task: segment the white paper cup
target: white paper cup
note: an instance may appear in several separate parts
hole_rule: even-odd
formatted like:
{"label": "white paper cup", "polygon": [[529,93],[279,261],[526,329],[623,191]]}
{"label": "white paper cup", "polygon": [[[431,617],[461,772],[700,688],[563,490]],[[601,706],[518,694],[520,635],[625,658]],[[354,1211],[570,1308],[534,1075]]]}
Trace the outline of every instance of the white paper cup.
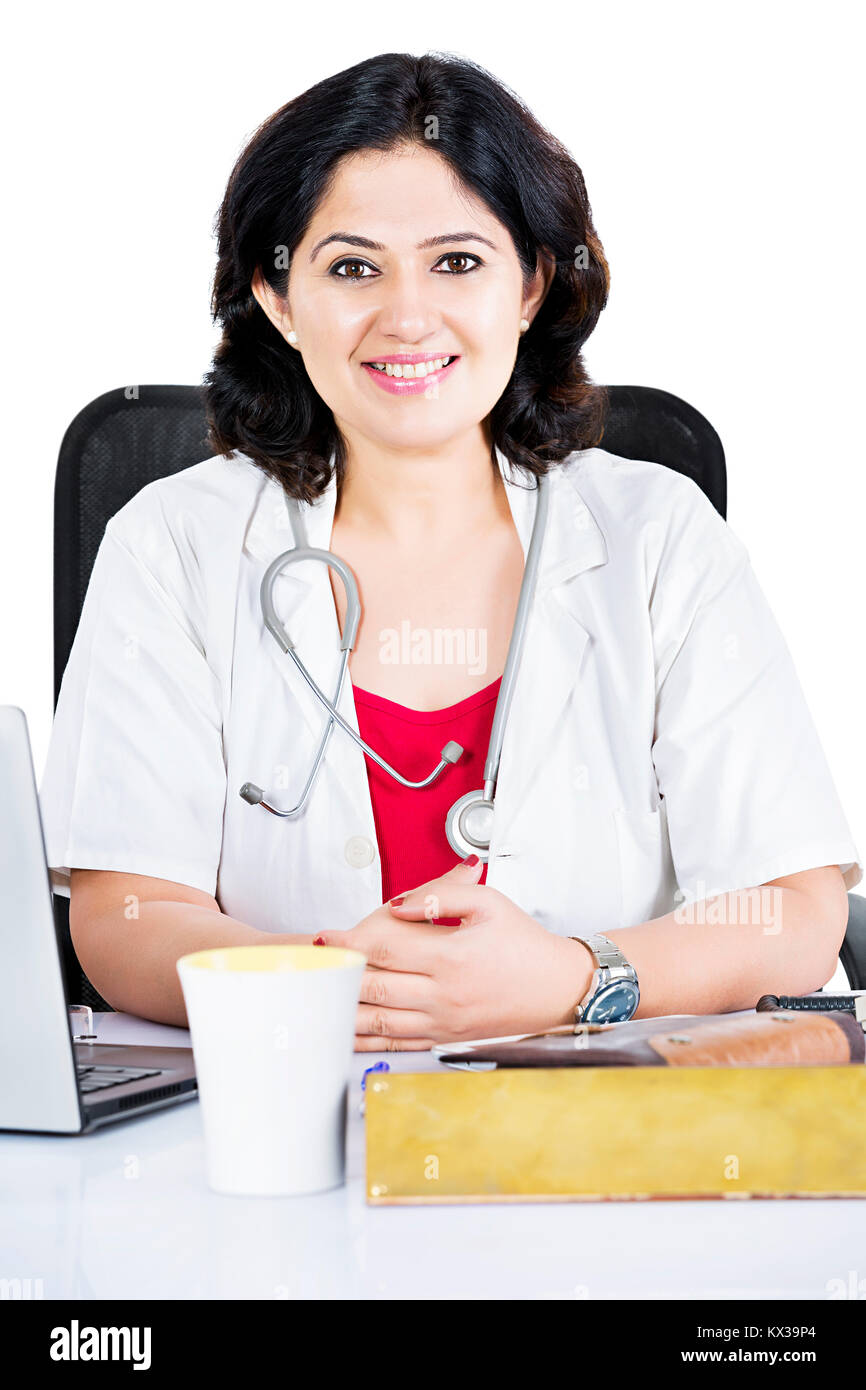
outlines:
{"label": "white paper cup", "polygon": [[296,1195],[334,1188],[345,1181],[346,1100],[353,1054],[357,1009],[365,957],[352,949],[278,944],[219,948],[183,955],[177,963],[190,1029],[203,1123],[207,1183],[216,1192],[241,1195]]}

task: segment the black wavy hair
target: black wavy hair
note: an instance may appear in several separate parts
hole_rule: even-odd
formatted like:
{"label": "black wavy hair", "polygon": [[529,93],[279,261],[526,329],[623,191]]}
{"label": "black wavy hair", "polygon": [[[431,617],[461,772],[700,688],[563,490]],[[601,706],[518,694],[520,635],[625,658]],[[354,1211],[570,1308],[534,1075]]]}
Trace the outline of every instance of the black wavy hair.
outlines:
{"label": "black wavy hair", "polygon": [[[514,463],[537,475],[575,450],[599,443],[608,411],[607,389],[589,381],[580,352],[607,301],[610,272],[593,223],[582,172],[567,150],[537,120],[516,95],[479,65],[456,55],[388,53],[370,58],[314,85],[268,118],[249,140],[233,168],[215,224],[218,256],[211,309],[223,332],[204,382],[211,447],[221,456],[240,451],[302,502],[316,500],[331,481],[331,456],[339,483],[346,463],[345,445],[331,411],[310,382],[300,353],[290,348],[253,296],[251,282],[257,266],[268,284],[284,298],[289,275],[288,258],[275,254],[280,247],[293,254],[342,157],[364,150],[387,151],[411,142],[436,151],[510,232],[525,280],[534,275],[539,247],[555,257],[555,276],[530,328],[520,339],[513,374],[487,420],[491,441]],[[432,116],[439,126],[430,140]]]}

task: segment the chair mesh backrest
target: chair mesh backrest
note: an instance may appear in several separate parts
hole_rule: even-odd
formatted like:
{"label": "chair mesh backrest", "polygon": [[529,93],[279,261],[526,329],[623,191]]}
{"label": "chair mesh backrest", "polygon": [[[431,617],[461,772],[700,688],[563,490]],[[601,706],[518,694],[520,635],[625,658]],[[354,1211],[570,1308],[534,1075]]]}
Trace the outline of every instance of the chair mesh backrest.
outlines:
{"label": "chair mesh backrest", "polygon": [[727,499],[726,463],[721,440],[712,425],[693,407],[678,397],[659,389],[639,386],[610,386],[610,413],[600,447],[624,458],[653,461],[690,477],[704,492],[722,517],[726,519]]}
{"label": "chair mesh backrest", "polygon": [[[213,453],[206,443],[206,426],[202,388],[191,386],[145,386],[113,390],[92,401],[73,421],[62,440],[56,477],[54,511],[54,689],[55,704],[77,626],[94,560],[108,520],[147,483],[195,464]],[[126,392],[136,390],[137,397],[128,398]]]}
{"label": "chair mesh backrest", "polygon": [[[177,472],[210,456],[202,387],[153,385],[112,390],[98,397],[79,413],[67,430],[61,445],[56,477],[54,516],[54,699],[56,704],[95,557],[108,520],[148,482]],[[610,386],[610,409],[601,447],[621,457],[654,461],[689,476],[701,487],[724,518],[726,510],[726,470],[721,441],[713,428],[697,410],[668,392],[640,386]],[[64,952],[70,1001],[109,1009],[79,967],[68,932],[68,899],[55,897],[55,908]]]}

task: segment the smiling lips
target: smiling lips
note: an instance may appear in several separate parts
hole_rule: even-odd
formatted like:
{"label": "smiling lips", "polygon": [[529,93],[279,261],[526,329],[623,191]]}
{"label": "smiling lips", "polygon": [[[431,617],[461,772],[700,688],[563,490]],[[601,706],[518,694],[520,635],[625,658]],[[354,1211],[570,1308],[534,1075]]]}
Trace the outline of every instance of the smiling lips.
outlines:
{"label": "smiling lips", "polygon": [[375,379],[377,385],[392,394],[405,395],[424,394],[431,383],[437,385],[452,372],[460,358],[456,355],[427,353],[423,354],[393,354],[361,364],[367,374]]}

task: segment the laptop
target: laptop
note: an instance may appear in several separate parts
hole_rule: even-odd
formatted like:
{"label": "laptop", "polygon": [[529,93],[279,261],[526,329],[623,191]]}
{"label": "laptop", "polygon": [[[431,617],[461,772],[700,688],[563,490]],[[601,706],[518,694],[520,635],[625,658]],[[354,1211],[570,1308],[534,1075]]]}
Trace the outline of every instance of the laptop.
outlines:
{"label": "laptop", "polygon": [[68,1011],[63,957],[58,938],[28,728],[24,712],[16,706],[0,706],[0,1048],[0,1130],[78,1135],[117,1121],[196,1098],[197,1093],[192,1048],[74,1042]]}

